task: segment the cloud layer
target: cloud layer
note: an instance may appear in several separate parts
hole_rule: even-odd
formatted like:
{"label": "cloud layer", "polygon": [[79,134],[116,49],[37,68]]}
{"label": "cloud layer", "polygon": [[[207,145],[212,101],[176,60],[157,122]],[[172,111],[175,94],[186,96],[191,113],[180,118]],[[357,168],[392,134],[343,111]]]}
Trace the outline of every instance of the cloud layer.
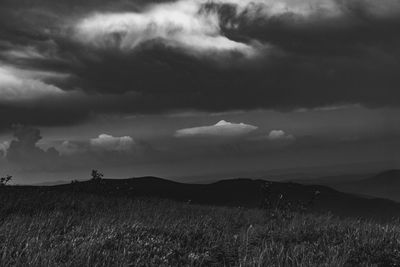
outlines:
{"label": "cloud layer", "polygon": [[85,18],[76,25],[76,33],[75,37],[81,42],[105,49],[109,48],[114,49],[118,49],[124,52],[128,52],[132,50],[138,50],[143,45],[151,41],[158,40],[162,42],[167,46],[179,48],[188,53],[193,54],[212,54],[218,57],[220,53],[236,51],[248,57],[256,56],[256,49],[250,45],[229,39],[221,31],[219,14],[202,11],[200,7],[201,3],[197,1],[179,1],[176,2],[154,5],[148,8],[141,13],[110,13],[96,14]]}
{"label": "cloud layer", "polygon": [[50,142],[45,139],[42,144],[38,142],[42,141],[41,131],[37,128],[18,125],[13,127],[13,140],[0,142],[0,158],[5,166],[11,166],[13,170],[34,171],[32,172],[43,171],[49,172],[58,171],[70,171],[75,168],[85,168],[89,165],[113,164],[117,166],[121,162],[125,164],[134,160],[139,156],[144,154],[150,149],[141,143],[137,144],[132,137],[128,136],[115,137],[107,134],[100,134],[98,137],[84,140],[70,140]]}
{"label": "cloud layer", "polygon": [[240,0],[118,1],[93,0],[89,1],[60,1],[40,0],[33,5],[22,1],[4,0],[0,9],[0,128],[4,129],[16,123],[51,126],[78,123],[100,114],[137,114],[189,110],[215,111],[264,109],[288,110],[336,105],[357,104],[369,107],[399,106],[399,76],[400,38],[397,32],[400,26],[400,3],[396,0],[373,1],[369,0],[297,0]]}
{"label": "cloud layer", "polygon": [[53,85],[47,84],[40,79],[40,73],[28,72],[1,65],[0,63],[0,103],[15,102],[27,102],[43,98],[50,97],[59,97],[66,93],[59,88]]}

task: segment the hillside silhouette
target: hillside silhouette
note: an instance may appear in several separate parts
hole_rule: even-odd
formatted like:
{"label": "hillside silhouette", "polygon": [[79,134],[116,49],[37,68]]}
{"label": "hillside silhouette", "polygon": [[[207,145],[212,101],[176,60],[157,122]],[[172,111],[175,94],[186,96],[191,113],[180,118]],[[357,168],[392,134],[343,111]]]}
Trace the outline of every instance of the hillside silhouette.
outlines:
{"label": "hillside silhouette", "polygon": [[[381,220],[387,220],[400,217],[400,204],[384,199],[366,197],[337,191],[326,186],[312,185],[305,185],[289,182],[271,182],[263,180],[241,179],[231,179],[209,184],[186,184],[155,177],[140,177],[142,178],[119,179],[102,179],[97,181],[91,180],[55,186],[14,186],[12,190],[79,192],[95,194],[103,196],[143,197],[162,198],[192,203],[211,205],[253,208],[261,207],[267,196],[271,205],[275,206],[284,203],[295,209],[299,207],[305,207],[310,212],[324,213],[329,212],[340,217],[357,217]],[[268,186],[267,192],[264,186]],[[315,199],[315,193],[319,194]]]}

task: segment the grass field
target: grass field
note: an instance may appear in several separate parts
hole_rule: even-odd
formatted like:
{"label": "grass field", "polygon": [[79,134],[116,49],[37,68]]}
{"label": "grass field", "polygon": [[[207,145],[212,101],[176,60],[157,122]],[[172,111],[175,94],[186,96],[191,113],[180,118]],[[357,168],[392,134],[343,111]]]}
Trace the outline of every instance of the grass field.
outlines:
{"label": "grass field", "polygon": [[282,211],[268,212],[258,209],[231,208],[196,205],[160,199],[105,197],[82,193],[22,190],[13,190],[0,187],[0,266],[400,266],[400,225],[394,222],[386,225],[351,219],[341,220],[328,215],[316,215]]}

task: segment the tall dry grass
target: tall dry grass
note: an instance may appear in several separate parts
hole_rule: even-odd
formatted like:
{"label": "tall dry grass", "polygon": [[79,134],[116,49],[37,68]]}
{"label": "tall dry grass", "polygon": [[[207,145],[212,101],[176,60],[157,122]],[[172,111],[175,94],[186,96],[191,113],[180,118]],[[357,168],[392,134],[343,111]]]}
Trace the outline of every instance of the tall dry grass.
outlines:
{"label": "tall dry grass", "polygon": [[36,190],[13,190],[3,188],[0,193],[0,266],[400,266],[400,226],[396,223],[383,225],[359,220],[341,220],[328,215],[317,215],[292,212],[292,216],[268,216],[264,210],[203,206],[158,199],[136,199],[112,197],[103,197],[80,193],[41,192]]}

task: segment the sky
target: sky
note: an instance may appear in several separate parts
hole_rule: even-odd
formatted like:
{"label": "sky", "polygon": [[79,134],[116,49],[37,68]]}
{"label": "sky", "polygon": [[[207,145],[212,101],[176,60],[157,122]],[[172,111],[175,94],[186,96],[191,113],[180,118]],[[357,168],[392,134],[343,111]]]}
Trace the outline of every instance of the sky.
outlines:
{"label": "sky", "polygon": [[98,169],[108,177],[117,178],[150,175],[189,181],[187,177],[238,176],[244,173],[258,175],[274,170],[297,170],[326,167],[327,171],[337,171],[339,167],[352,165],[381,168],[400,168],[400,34],[400,2],[396,0],[224,0],[91,0],[85,1],[67,0],[0,0],[0,175],[13,174],[15,183],[30,183],[89,178],[91,169]]}

